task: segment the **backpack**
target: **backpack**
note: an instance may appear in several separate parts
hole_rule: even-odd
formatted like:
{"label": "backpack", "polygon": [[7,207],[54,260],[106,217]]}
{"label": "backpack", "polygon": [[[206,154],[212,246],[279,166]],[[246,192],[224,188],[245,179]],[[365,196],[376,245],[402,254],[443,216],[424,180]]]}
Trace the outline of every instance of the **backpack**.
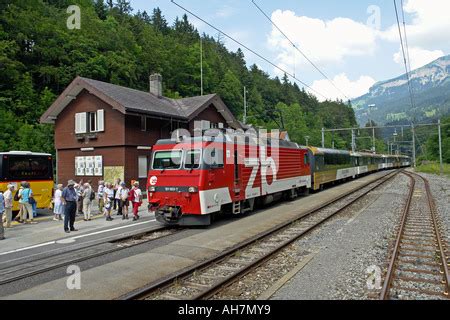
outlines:
{"label": "backpack", "polygon": [[14,196],[14,201],[19,201],[20,200],[19,195],[19,190],[17,190]]}
{"label": "backpack", "polygon": [[134,201],[135,197],[134,189],[131,189],[129,193],[129,195],[128,200],[132,202]]}
{"label": "backpack", "polygon": [[94,191],[92,190],[91,189],[90,199],[89,197],[90,201],[93,201],[94,200],[96,196]]}

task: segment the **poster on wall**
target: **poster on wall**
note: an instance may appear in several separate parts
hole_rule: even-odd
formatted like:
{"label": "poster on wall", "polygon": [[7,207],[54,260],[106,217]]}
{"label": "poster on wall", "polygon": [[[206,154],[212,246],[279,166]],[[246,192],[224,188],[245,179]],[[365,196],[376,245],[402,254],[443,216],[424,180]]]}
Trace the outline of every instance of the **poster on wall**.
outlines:
{"label": "poster on wall", "polygon": [[103,176],[103,157],[101,156],[95,156],[94,159],[94,175],[97,176]]}
{"label": "poster on wall", "polygon": [[94,157],[90,156],[86,157],[85,158],[85,175],[88,176],[94,176]]}
{"label": "poster on wall", "polygon": [[122,166],[105,166],[104,169],[104,178],[105,182],[107,182],[114,183],[117,178],[121,179],[121,181],[124,181],[124,167]]}
{"label": "poster on wall", "polygon": [[75,175],[78,176],[84,176],[85,174],[85,158],[83,157],[76,157],[75,160]]}

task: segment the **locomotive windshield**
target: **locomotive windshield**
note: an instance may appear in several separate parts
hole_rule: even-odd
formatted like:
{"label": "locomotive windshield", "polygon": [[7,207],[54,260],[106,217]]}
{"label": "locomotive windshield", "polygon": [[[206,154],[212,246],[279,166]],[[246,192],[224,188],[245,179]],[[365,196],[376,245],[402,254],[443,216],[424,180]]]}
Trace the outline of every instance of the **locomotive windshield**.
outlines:
{"label": "locomotive windshield", "polygon": [[159,151],[155,153],[152,168],[156,170],[177,169],[181,168],[182,151],[180,150],[172,150],[170,151]]}
{"label": "locomotive windshield", "polygon": [[184,165],[185,169],[197,169],[200,167],[201,161],[201,151],[199,150],[188,150],[186,153],[185,157],[185,161]]}

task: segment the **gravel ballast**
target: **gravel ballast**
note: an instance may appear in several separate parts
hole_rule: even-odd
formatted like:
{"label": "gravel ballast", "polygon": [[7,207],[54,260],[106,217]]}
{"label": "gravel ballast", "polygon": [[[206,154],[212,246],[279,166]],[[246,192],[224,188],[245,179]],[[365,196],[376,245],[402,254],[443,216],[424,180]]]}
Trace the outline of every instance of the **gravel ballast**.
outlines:
{"label": "gravel ballast", "polygon": [[[371,274],[378,275],[386,266],[391,244],[395,235],[394,229],[399,220],[408,190],[408,178],[403,175],[398,175],[394,180],[370,193],[357,208],[352,207],[348,212],[335,218],[322,227],[296,243],[298,250],[303,251],[316,252],[314,258],[286,284],[272,296],[272,299],[338,299],[361,299],[376,298],[379,291],[375,289],[369,290],[367,282]],[[374,280],[371,284],[378,285]],[[382,282],[377,283],[382,286]]]}

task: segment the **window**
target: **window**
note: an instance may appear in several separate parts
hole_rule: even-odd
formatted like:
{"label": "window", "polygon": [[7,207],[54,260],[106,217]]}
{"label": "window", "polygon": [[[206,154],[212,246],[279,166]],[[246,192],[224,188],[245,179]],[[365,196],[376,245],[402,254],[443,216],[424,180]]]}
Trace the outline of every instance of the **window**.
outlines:
{"label": "window", "polygon": [[138,159],[138,172],[139,178],[147,178],[147,167],[148,160],[147,156],[139,156]]}
{"label": "window", "polygon": [[153,164],[152,168],[156,170],[177,169],[181,168],[182,151],[180,150],[173,150],[171,151],[159,151],[154,154],[154,157]]}
{"label": "window", "polygon": [[208,166],[215,168],[223,168],[224,164],[223,155],[223,151],[224,150],[211,147],[207,147],[204,151],[203,160],[204,158],[204,163]]}
{"label": "window", "polygon": [[81,134],[91,132],[104,132],[104,109],[95,112],[91,112],[75,113],[75,134]]}
{"label": "window", "polygon": [[89,127],[89,131],[92,132],[96,132],[97,130],[97,113],[95,112],[89,112],[88,115]]}
{"label": "window", "polygon": [[34,180],[45,179],[45,180],[53,178],[53,170],[52,161],[51,157],[45,156],[22,156],[19,155],[15,156],[10,156],[4,159],[5,163],[7,161],[6,169],[5,173],[7,178],[13,180]]}
{"label": "window", "polygon": [[201,151],[199,150],[190,150],[186,152],[185,159],[184,168],[187,169],[197,169],[200,167],[201,159]]}

